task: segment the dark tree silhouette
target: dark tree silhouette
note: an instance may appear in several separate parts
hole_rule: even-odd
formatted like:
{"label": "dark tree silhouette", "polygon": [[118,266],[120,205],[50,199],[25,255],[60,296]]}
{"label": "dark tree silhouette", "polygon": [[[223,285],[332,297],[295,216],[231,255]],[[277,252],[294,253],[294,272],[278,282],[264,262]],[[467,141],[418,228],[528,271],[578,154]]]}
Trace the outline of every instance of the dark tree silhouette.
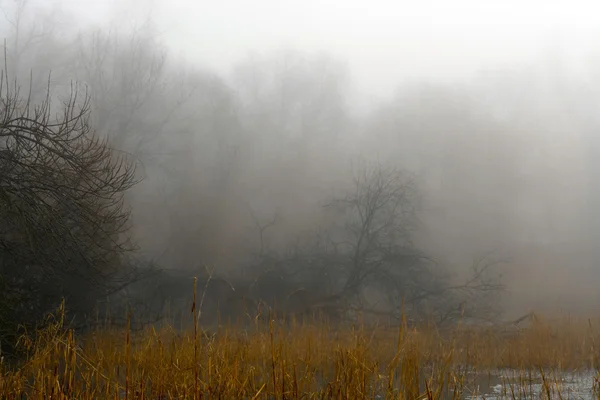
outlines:
{"label": "dark tree silhouette", "polygon": [[129,211],[123,204],[123,194],[136,183],[135,166],[123,153],[117,154],[108,146],[106,141],[95,134],[89,122],[89,97],[79,92],[76,85],[72,85],[70,96],[63,100],[53,98],[49,89],[44,100],[37,104],[32,103],[29,96],[23,96],[17,84],[9,84],[6,73],[0,83],[0,285],[0,339],[4,345],[11,342],[6,336],[14,332],[17,324],[29,326],[39,321],[43,316],[57,307],[64,297],[73,317],[82,318],[92,311],[98,299],[120,288],[131,280],[134,272],[125,256],[133,247],[128,238]]}

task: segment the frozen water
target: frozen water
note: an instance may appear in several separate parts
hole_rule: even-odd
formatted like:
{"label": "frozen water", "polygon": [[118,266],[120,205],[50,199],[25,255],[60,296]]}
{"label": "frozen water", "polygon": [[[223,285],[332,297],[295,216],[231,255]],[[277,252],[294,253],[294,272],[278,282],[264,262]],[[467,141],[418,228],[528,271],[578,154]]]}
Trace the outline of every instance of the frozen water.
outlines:
{"label": "frozen water", "polygon": [[598,372],[591,370],[566,372],[544,371],[529,371],[502,370],[480,375],[474,377],[472,392],[465,396],[465,399],[474,400],[483,399],[487,400],[514,399],[555,399],[559,400],[578,399],[597,399],[597,388]]}

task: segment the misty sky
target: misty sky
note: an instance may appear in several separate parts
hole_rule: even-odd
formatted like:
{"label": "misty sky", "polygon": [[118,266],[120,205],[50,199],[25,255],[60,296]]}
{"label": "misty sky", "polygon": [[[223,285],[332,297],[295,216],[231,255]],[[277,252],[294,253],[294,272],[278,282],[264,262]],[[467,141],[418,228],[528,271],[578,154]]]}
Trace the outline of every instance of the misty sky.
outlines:
{"label": "misty sky", "polygon": [[[129,2],[145,14],[152,7],[151,15],[158,23],[166,41],[178,55],[221,71],[252,51],[261,52],[284,47],[312,51],[324,50],[346,61],[359,88],[377,95],[390,93],[396,83],[417,78],[438,79],[467,77],[484,68],[518,67],[557,51],[563,52],[574,63],[583,54],[595,50],[593,42],[600,38],[600,3],[591,1],[523,0],[484,1],[478,0],[437,0],[415,1],[363,0],[230,0],[210,1],[188,0],[134,0]],[[114,15],[114,0],[67,0],[67,7],[90,21],[101,22]]]}

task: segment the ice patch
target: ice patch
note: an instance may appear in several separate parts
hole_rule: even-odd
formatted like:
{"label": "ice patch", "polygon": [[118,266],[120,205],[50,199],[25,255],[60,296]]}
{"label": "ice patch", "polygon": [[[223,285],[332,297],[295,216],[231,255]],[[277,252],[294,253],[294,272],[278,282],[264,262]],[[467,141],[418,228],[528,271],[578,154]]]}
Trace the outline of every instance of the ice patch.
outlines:
{"label": "ice patch", "polygon": [[477,392],[464,397],[469,400],[534,399],[567,400],[598,399],[598,372],[592,370],[572,372],[566,372],[546,371],[542,373],[538,371],[529,371],[502,370],[489,374],[489,382],[487,386],[479,384],[477,388]]}

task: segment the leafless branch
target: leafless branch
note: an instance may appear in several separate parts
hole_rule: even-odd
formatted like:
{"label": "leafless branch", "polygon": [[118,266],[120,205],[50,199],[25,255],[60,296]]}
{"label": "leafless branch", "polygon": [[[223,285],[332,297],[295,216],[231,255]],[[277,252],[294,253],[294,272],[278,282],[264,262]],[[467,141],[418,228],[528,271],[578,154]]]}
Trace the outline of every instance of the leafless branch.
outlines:
{"label": "leafless branch", "polygon": [[115,153],[106,142],[95,134],[89,122],[89,96],[72,83],[70,96],[56,102],[49,89],[41,102],[34,103],[29,95],[23,98],[17,84],[11,86],[5,70],[0,83],[0,248],[0,273],[10,279],[0,299],[20,304],[16,311],[25,320],[32,321],[59,302],[63,296],[69,297],[68,306],[83,312],[96,296],[103,296],[121,288],[132,278],[134,273],[127,265],[126,255],[135,248],[130,242],[128,235],[130,213],[124,204],[124,194],[138,182],[134,164],[125,153]]}

